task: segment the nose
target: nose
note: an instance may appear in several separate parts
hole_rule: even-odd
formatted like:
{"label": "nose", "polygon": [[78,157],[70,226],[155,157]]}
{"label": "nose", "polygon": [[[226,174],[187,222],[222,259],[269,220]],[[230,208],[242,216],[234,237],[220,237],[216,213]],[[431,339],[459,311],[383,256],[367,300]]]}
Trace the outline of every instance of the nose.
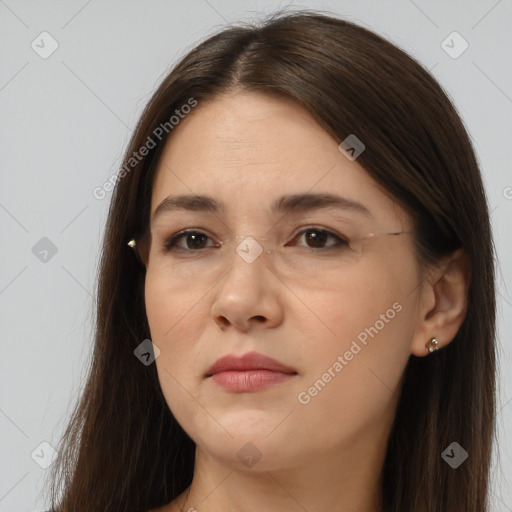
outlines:
{"label": "nose", "polygon": [[256,243],[252,238],[242,239],[233,252],[230,266],[215,288],[215,293],[211,309],[211,315],[220,329],[225,330],[232,326],[239,330],[246,332],[258,325],[267,328],[275,327],[282,322],[284,314],[282,295],[284,286],[269,265],[269,260],[265,256],[265,251],[262,247],[258,248]]}

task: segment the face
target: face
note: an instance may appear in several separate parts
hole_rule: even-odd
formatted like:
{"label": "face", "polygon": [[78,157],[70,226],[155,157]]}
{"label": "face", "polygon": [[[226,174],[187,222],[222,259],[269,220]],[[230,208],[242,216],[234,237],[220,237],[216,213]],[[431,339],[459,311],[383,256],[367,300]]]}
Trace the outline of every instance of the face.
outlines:
{"label": "face", "polygon": [[[153,343],[161,350],[156,362],[160,384],[171,411],[201,451],[220,461],[241,468],[248,464],[242,455],[262,456],[257,467],[267,470],[290,467],[342,449],[348,457],[370,439],[383,439],[392,420],[402,373],[409,358],[420,299],[420,270],[414,254],[410,218],[355,161],[351,161],[339,150],[337,142],[304,110],[292,101],[253,93],[235,93],[198,105],[174,130],[162,156],[154,179],[151,206],[151,238],[145,288],[146,309]],[[272,371],[253,361],[258,371],[227,371],[208,376],[208,369],[220,358],[227,355],[241,356],[253,351],[280,362],[288,371]],[[217,209],[211,203],[164,200],[190,194],[214,199]],[[341,204],[317,200],[328,195],[342,197]],[[188,229],[194,232],[170,242],[172,236]],[[278,200],[308,194],[300,200]],[[403,231],[402,235],[385,235]]]}

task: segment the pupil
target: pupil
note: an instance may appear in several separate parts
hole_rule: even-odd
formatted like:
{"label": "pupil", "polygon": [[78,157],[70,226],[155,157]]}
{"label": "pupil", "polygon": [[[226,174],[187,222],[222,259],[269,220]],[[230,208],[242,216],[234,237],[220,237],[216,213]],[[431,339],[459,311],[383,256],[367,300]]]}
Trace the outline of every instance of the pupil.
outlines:
{"label": "pupil", "polygon": [[[201,244],[201,239],[204,239],[204,235],[197,235],[191,234],[193,235],[189,235],[189,239],[190,238],[194,240],[194,243],[191,244],[196,248],[202,248],[198,246],[202,245]],[[198,244],[197,241],[200,241]]]}
{"label": "pupil", "polygon": [[314,247],[315,247],[319,246],[314,244],[320,244],[321,246],[324,242],[325,244],[325,239],[328,235],[325,233],[320,233],[317,231],[310,231],[306,234],[308,241],[309,242],[307,243],[312,242]]}

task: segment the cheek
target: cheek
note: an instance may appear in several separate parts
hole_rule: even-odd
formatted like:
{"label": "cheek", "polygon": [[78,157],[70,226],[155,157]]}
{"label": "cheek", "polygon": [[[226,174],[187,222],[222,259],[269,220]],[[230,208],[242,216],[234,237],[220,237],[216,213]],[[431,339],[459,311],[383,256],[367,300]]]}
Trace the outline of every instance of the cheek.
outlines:
{"label": "cheek", "polygon": [[147,315],[153,341],[159,340],[165,346],[169,344],[172,339],[184,340],[191,335],[190,329],[195,325],[193,319],[197,320],[198,313],[201,309],[201,303],[204,298],[204,291],[201,295],[196,288],[175,283],[164,275],[148,272],[146,276],[145,289],[145,302]]}
{"label": "cheek", "polygon": [[146,276],[145,295],[146,309],[152,342],[159,348],[160,354],[155,362],[162,392],[169,407],[180,424],[189,425],[194,422],[193,418],[201,412],[197,400],[191,400],[191,396],[195,397],[199,393],[194,387],[202,370],[196,363],[199,359],[198,346],[194,341],[200,338],[207,316],[205,297],[185,286],[177,287],[168,285],[169,281],[148,272]]}
{"label": "cheek", "polygon": [[199,374],[200,370],[197,366],[198,348],[195,342],[200,338],[208,318],[207,309],[207,301],[205,295],[185,286],[181,286],[179,290],[174,286],[169,286],[169,280],[148,273],[146,277],[145,295],[146,309],[152,342],[160,349],[160,356],[156,359],[157,368],[162,377],[161,382],[166,386],[173,386],[174,378],[183,383],[190,381],[192,368]]}
{"label": "cheek", "polygon": [[[414,291],[418,283],[415,269],[412,264],[404,264],[398,274],[393,266],[370,265],[348,274],[337,287],[309,291],[307,300],[308,312],[302,319],[302,325],[312,342],[301,347],[315,359],[324,359],[325,356],[349,350],[352,341],[357,340],[366,348],[370,347],[369,341],[373,339],[394,339],[393,345],[407,346],[408,336],[413,318],[410,311],[417,297]],[[378,348],[382,351],[385,347],[383,342]]]}
{"label": "cheek", "polygon": [[304,412],[309,408],[308,416],[319,423],[325,422],[325,412],[329,411],[332,422],[329,427],[340,432],[340,428],[347,436],[356,435],[358,431],[392,413],[394,402],[399,390],[401,376],[409,358],[411,337],[414,329],[414,314],[417,297],[413,291],[418,284],[415,264],[404,262],[397,274],[396,265],[383,270],[368,268],[347,277],[343,292],[324,294],[320,292],[315,296],[311,296],[311,306],[316,308],[322,321],[306,326],[306,339],[316,340],[304,346],[303,360],[309,362],[305,375],[302,399]]}

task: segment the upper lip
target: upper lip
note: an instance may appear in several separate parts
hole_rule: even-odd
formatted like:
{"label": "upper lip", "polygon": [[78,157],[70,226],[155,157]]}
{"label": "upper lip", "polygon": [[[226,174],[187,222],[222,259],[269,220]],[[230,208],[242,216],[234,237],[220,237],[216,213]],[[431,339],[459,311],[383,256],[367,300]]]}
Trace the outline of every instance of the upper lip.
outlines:
{"label": "upper lip", "polygon": [[262,369],[283,373],[296,374],[297,372],[292,368],[283,364],[276,360],[256,352],[250,352],[241,356],[237,356],[233,354],[226,355],[217,360],[206,372],[206,378],[214,374],[225,371],[242,371]]}

